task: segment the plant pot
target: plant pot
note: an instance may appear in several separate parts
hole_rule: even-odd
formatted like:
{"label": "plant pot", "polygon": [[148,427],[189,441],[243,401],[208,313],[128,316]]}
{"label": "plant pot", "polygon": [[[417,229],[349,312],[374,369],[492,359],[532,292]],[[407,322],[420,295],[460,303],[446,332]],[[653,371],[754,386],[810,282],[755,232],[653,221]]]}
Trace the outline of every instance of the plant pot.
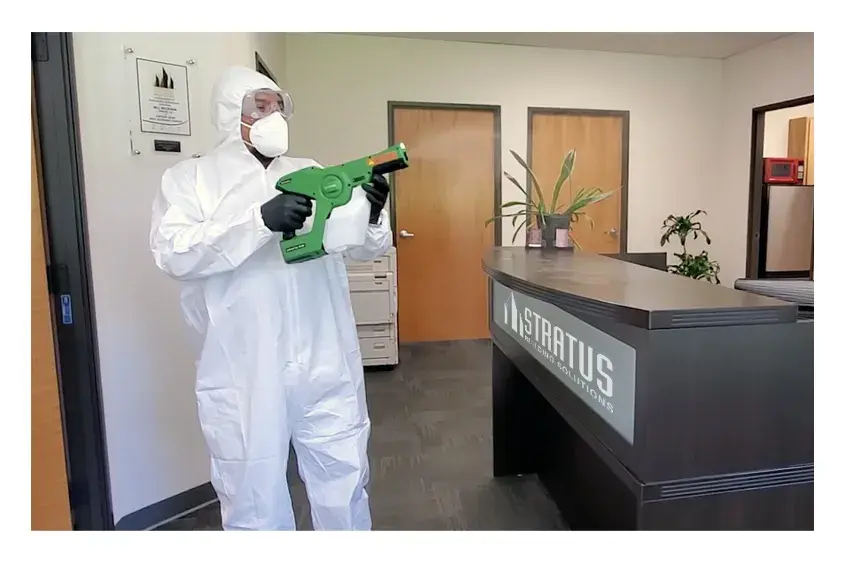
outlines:
{"label": "plant pot", "polygon": [[569,234],[571,215],[546,215],[544,218],[544,225],[542,229],[542,248],[569,249],[575,249]]}

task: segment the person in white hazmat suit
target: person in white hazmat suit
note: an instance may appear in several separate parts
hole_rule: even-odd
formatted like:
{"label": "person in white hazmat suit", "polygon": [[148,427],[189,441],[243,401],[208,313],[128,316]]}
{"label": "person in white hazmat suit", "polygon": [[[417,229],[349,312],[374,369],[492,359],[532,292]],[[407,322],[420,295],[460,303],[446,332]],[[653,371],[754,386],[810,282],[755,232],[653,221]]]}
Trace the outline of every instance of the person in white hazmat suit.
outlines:
{"label": "person in white hazmat suit", "polygon": [[[268,78],[247,68],[229,68],[214,87],[211,116],[219,134],[218,146],[207,156],[180,162],[164,173],[153,207],[150,245],[157,267],[183,283],[182,308],[186,320],[204,339],[197,365],[196,392],[200,423],[211,457],[211,481],[220,500],[223,530],[291,530],[296,528],[286,476],[289,447],[293,443],[311,507],[312,523],[316,530],[370,530],[371,522],[367,490],[369,471],[367,452],[370,424],[365,396],[363,370],[343,255],[337,251],[315,260],[289,265],[283,261],[279,244],[282,233],[301,229],[312,210],[310,199],[274,190],[279,177],[318,163],[309,159],[284,157],[288,147],[288,124],[293,108],[290,96]],[[365,244],[344,251],[352,260],[367,261],[382,255],[393,243],[385,206],[389,189],[385,178],[378,176],[364,187],[372,209]]]}

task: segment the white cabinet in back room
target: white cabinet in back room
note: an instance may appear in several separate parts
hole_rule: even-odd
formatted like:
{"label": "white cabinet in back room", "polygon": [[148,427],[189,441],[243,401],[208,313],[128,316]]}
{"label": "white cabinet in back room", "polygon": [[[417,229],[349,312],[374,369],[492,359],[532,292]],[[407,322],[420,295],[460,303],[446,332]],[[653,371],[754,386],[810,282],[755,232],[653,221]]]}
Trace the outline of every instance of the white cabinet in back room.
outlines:
{"label": "white cabinet in back room", "polygon": [[384,256],[368,262],[346,261],[351,298],[364,366],[393,366],[398,364],[396,267],[395,248],[391,247]]}

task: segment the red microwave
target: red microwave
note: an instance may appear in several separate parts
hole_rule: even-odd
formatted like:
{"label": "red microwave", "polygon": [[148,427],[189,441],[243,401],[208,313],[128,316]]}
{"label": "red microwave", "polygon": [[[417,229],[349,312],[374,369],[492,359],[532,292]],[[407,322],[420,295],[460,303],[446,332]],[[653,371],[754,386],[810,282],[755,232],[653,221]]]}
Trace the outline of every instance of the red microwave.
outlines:
{"label": "red microwave", "polygon": [[804,163],[802,159],[784,158],[764,158],[764,175],[763,182],[767,184],[802,184],[804,180]]}

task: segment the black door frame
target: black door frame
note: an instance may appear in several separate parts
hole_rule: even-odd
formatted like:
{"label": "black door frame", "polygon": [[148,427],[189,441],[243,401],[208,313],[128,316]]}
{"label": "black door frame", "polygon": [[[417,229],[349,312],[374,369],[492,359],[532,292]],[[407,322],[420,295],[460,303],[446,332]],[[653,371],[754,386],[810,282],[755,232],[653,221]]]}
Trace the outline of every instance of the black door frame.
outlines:
{"label": "black door frame", "polygon": [[110,530],[114,528],[105,437],[86,217],[72,38],[71,33],[32,32],[32,64],[38,132],[38,147],[41,169],[46,231],[49,288],[54,312],[57,362],[66,451],[70,502],[74,530]]}
{"label": "black door frame", "polygon": [[761,257],[765,257],[765,242],[761,235],[765,225],[765,197],[763,181],[763,155],[765,132],[765,114],[772,111],[814,103],[814,94],[781,102],[753,108],[751,118],[752,127],[751,134],[748,213],[747,228],[746,271],[745,278],[750,279],[760,279],[765,276],[764,268],[765,264]]}
{"label": "black door frame", "polygon": [[254,51],[255,65],[255,70],[266,77],[273,81],[276,85],[280,85],[271,71],[270,71],[268,66],[258,52],[259,51]]}
{"label": "black door frame", "polygon": [[[501,213],[502,183],[501,126],[501,106],[496,105],[424,102],[387,101],[388,119],[388,145],[390,146],[402,140],[395,139],[394,112],[398,109],[430,109],[479,111],[492,112],[494,117],[494,193],[494,203],[491,216],[496,216]],[[395,199],[396,181],[395,176],[391,175],[390,221],[394,239],[393,243],[396,247],[396,216]],[[494,223],[494,246],[501,246],[502,230],[501,219],[497,219]],[[413,153],[408,156],[413,163]]]}
{"label": "black door frame", "polygon": [[[612,110],[569,108],[537,107],[529,107],[527,113],[527,153],[525,159],[529,167],[532,167],[533,139],[533,119],[535,115],[559,115],[605,117],[618,117],[622,119],[622,144],[621,155],[622,161],[621,172],[620,207],[619,248],[618,255],[627,255],[628,243],[628,194],[629,170],[630,120],[630,110]],[[532,187],[530,180],[526,189],[530,198]],[[524,236],[527,237],[527,228]]]}

